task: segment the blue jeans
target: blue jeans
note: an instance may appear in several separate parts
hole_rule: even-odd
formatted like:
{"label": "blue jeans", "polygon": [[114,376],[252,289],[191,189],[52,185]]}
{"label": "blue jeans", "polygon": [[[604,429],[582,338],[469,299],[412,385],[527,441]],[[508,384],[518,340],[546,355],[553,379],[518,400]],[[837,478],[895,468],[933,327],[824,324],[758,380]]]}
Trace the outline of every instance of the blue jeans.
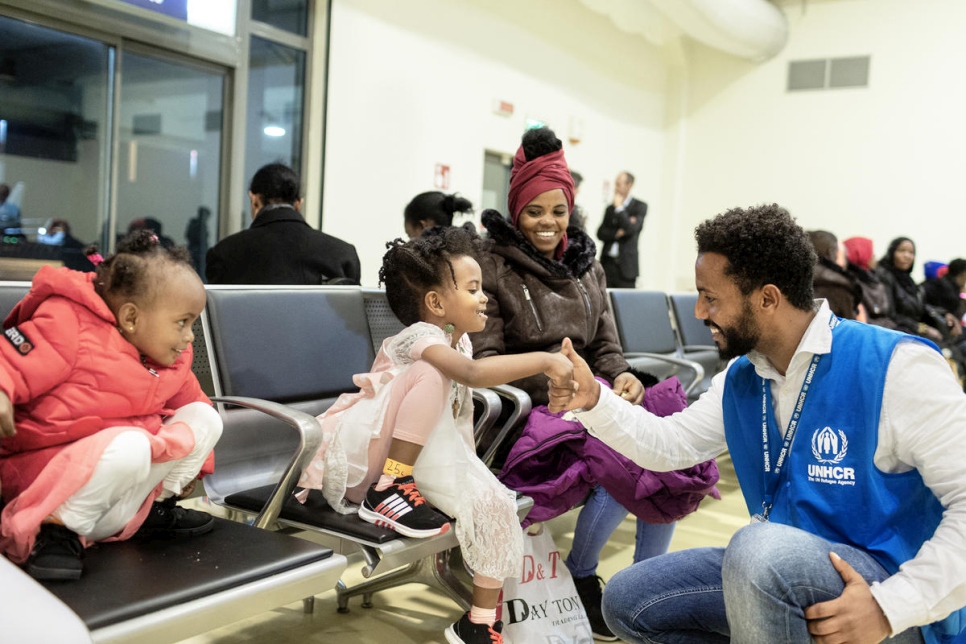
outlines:
{"label": "blue jeans", "polygon": [[[808,606],[838,597],[845,586],[829,559],[829,551],[836,552],[870,583],[888,578],[889,574],[866,552],[843,544],[833,543],[799,529],[773,523],[756,523],[740,529],[725,548],[702,548],[675,552],[637,564],[616,574],[604,589],[602,608],[606,623],[621,640],[634,643],[777,642],[793,643],[810,641],[803,610]],[[890,644],[922,644],[920,629],[912,628],[889,640]]]}
{"label": "blue jeans", "polygon": [[[582,578],[595,575],[601,552],[612,534],[629,512],[608,494],[603,487],[598,486],[592,492],[581,509],[576,522],[572,548],[565,562],[573,578]],[[635,563],[651,557],[666,553],[672,537],[675,524],[650,524],[638,519],[634,558]]]}

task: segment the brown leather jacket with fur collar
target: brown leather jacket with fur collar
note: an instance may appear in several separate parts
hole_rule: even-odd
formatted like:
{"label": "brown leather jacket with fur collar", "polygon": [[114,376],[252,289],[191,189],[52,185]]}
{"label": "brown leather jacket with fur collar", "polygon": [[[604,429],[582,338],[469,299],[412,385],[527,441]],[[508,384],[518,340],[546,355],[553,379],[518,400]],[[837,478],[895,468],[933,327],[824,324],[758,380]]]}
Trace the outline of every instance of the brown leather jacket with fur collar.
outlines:
{"label": "brown leather jacket with fur collar", "polygon": [[[489,234],[485,252],[480,259],[485,293],[489,299],[486,312],[488,317],[484,331],[470,335],[476,358],[502,354],[517,354],[532,351],[558,351],[564,337],[570,337],[574,347],[587,361],[593,371],[610,381],[630,368],[623,355],[613,317],[609,310],[603,269],[595,257],[595,244],[583,230],[573,227],[568,228],[568,246],[560,262],[543,257],[498,211],[486,210],[481,219]],[[542,374],[510,383],[529,393],[535,407],[547,403],[547,378]]]}

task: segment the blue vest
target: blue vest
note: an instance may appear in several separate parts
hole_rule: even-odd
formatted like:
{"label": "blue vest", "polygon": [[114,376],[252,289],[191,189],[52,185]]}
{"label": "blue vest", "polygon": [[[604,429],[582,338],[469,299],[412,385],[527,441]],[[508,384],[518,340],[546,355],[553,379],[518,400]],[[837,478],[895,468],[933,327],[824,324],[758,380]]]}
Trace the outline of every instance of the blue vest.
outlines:
{"label": "blue vest", "polygon": [[[914,557],[924,542],[932,536],[942,517],[943,507],[915,469],[901,474],[882,472],[873,464],[886,371],[896,344],[909,336],[870,325],[840,320],[833,330],[833,351],[821,357],[803,407],[796,435],[784,463],[769,520],[802,529],[832,542],[843,543],[865,550],[892,575],[897,572],[900,564]],[[762,418],[762,379],[746,356],[733,363],[726,378],[722,405],[726,439],[749,514],[760,513],[766,487],[763,471]],[[966,622],[966,608],[922,630],[927,643],[944,642],[946,633],[958,633]],[[770,385],[765,387],[772,469],[781,449],[786,427],[779,428],[773,413]]]}

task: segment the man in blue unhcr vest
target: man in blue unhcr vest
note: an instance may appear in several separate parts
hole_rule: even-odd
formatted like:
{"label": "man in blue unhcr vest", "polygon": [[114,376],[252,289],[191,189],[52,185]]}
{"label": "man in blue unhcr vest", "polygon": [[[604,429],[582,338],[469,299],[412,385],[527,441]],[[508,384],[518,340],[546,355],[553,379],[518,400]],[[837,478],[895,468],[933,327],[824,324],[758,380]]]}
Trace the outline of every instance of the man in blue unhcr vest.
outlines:
{"label": "man in blue unhcr vest", "polygon": [[948,642],[966,626],[966,397],[936,346],[920,338],[833,317],[825,300],[812,300],[812,270],[815,259],[807,234],[783,208],[774,205],[729,211],[697,226],[696,284],[699,296],[694,315],[709,325],[722,358],[733,359],[702,397],[683,412],[662,419],[623,401],[598,383],[566,340],[562,349],[575,364],[576,390],[551,390],[551,410],[572,409],[589,432],[651,471],[685,468],[729,450],[752,522],[736,533],[726,548],[701,548],[671,553],[638,563],[614,576],[604,590],[603,611],[608,627],[627,642],[818,642],[822,644],[845,642]]}

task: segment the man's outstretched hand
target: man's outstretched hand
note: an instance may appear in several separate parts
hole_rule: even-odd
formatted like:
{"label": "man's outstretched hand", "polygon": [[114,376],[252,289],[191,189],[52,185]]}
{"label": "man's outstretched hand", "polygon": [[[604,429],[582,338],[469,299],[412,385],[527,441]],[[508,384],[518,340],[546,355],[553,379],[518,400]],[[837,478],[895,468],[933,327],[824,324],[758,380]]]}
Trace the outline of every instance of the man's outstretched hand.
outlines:
{"label": "man's outstretched hand", "polygon": [[556,413],[562,411],[580,408],[589,409],[596,405],[600,394],[600,387],[586,362],[573,348],[572,343],[569,338],[565,338],[562,343],[560,353],[571,361],[574,366],[572,387],[563,387],[549,383],[549,400],[548,407],[551,412]]}

